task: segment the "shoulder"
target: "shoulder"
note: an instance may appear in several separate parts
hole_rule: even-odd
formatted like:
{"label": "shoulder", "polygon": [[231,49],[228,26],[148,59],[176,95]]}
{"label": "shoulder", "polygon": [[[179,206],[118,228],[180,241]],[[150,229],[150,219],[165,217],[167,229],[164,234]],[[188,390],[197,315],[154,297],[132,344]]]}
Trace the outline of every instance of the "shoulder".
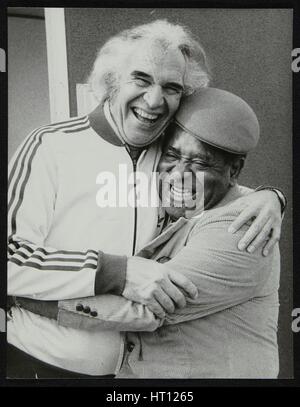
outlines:
{"label": "shoulder", "polygon": [[233,256],[244,256],[248,257],[249,253],[246,251],[240,251],[238,248],[238,243],[249,227],[250,224],[243,225],[236,233],[230,233],[228,229],[231,223],[235,220],[238,215],[237,211],[229,205],[226,206],[210,210],[204,212],[202,216],[194,220],[194,225],[190,234],[190,239],[191,243],[197,244],[201,245],[201,249],[213,250],[215,253],[219,251],[228,253]]}
{"label": "shoulder", "polygon": [[90,127],[89,120],[87,116],[81,116],[68,119],[67,120],[42,126],[36,129],[29,135],[28,140],[28,144],[33,148],[40,151],[41,154],[44,150],[48,154],[55,153],[56,151],[65,150],[66,146],[70,146],[70,142],[73,142],[76,136],[83,139],[86,134],[86,132]]}
{"label": "shoulder", "polygon": [[228,232],[229,225],[234,221],[237,215],[231,211],[219,211],[212,213],[204,213],[202,217],[195,222],[190,234],[190,239],[193,241],[201,241],[201,248],[208,248],[210,247],[217,251],[226,249],[232,252],[238,251],[237,245],[241,237],[249,226],[245,225],[234,234]]}
{"label": "shoulder", "polygon": [[262,255],[262,251],[258,249],[254,253],[250,253],[245,250],[238,250],[238,244],[248,228],[250,224],[243,225],[237,232],[231,234],[228,230],[229,226],[239,214],[228,205],[218,209],[204,212],[202,216],[195,222],[189,237],[189,244],[198,248],[209,255],[221,259],[223,263],[229,263],[240,268],[250,267],[254,270],[258,270],[258,268],[269,268],[277,258],[279,254],[278,244],[269,256],[266,257]]}
{"label": "shoulder", "polygon": [[48,124],[35,129],[30,134],[29,138],[38,142],[41,142],[50,139],[56,139],[57,135],[68,134],[77,134],[90,127],[89,120],[87,116],[82,116],[78,117],[70,118],[64,121],[53,123]]}
{"label": "shoulder", "polygon": [[[236,219],[240,212],[236,208],[232,207],[229,202],[226,206],[211,209],[203,212],[202,215],[194,219],[194,225],[192,231],[193,234],[197,234],[204,230],[210,230],[218,228],[220,230],[227,230],[230,224]],[[243,226],[241,230],[245,231],[250,225],[250,223]]]}

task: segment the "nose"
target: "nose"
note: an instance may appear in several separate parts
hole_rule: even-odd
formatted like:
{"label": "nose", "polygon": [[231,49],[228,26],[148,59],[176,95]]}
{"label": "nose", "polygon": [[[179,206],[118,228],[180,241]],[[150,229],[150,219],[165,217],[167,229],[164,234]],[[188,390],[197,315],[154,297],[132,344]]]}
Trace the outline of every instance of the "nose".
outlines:
{"label": "nose", "polygon": [[171,176],[174,182],[182,183],[183,182],[185,183],[192,175],[192,174],[189,163],[181,159],[173,169],[171,173]]}
{"label": "nose", "polygon": [[183,160],[180,160],[177,164],[175,168],[175,172],[180,176],[183,177],[185,172],[190,172],[190,165],[187,161]]}
{"label": "nose", "polygon": [[144,95],[144,99],[150,108],[152,109],[163,106],[164,100],[161,86],[156,85],[158,86],[153,86],[147,90],[147,91]]}

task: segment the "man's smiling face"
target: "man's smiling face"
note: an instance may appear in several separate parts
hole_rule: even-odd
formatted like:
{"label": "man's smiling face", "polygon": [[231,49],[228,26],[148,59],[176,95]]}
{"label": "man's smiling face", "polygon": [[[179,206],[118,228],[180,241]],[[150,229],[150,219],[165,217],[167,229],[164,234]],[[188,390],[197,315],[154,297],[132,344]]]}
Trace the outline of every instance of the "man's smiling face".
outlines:
{"label": "man's smiling face", "polygon": [[158,137],[164,129],[178,108],[183,90],[183,84],[185,69],[185,59],[179,50],[171,48],[164,49],[161,45],[150,45],[146,42],[141,41],[128,56],[125,66],[121,68],[122,70],[118,89],[110,102],[111,113],[121,135],[126,143],[133,146],[140,147],[148,145]]}
{"label": "man's smiling face", "polygon": [[200,141],[193,136],[185,132],[178,127],[171,124],[168,136],[158,167],[160,175],[159,196],[166,211],[174,220],[183,217],[189,218],[215,206],[227,193],[231,184],[231,165],[227,163],[221,150],[216,149]]}

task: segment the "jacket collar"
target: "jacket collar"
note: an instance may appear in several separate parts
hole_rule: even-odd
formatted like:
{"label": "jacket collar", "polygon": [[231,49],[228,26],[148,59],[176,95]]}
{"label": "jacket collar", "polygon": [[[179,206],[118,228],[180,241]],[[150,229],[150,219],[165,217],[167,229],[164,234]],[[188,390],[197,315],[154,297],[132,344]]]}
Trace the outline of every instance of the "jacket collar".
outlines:
{"label": "jacket collar", "polygon": [[117,130],[114,129],[114,125],[113,120],[110,114],[108,104],[101,105],[100,104],[88,115],[89,119],[90,125],[96,133],[106,141],[111,144],[121,147],[125,147],[129,154],[133,160],[137,161],[140,156],[142,152],[146,148],[138,148],[130,146],[122,141],[116,133]]}
{"label": "jacket collar", "polygon": [[116,146],[123,146],[124,144],[116,134],[106,118],[103,105],[100,104],[88,115],[91,126],[96,133],[107,142]]}

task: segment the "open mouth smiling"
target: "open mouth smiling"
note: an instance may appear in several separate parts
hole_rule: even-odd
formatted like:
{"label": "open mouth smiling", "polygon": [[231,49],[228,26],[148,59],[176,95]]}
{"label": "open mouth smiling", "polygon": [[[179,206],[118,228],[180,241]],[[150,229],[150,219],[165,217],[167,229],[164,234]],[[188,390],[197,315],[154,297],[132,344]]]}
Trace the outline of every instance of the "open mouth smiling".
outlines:
{"label": "open mouth smiling", "polygon": [[157,122],[162,115],[163,114],[158,114],[148,113],[143,110],[140,108],[135,107],[131,109],[133,112],[133,113],[138,120],[143,123],[149,124],[153,124]]}
{"label": "open mouth smiling", "polygon": [[171,197],[175,200],[173,201],[182,202],[189,202],[194,200],[196,195],[196,192],[194,192],[188,189],[182,188],[178,188],[173,185],[171,186],[170,187],[170,191]]}
{"label": "open mouth smiling", "polygon": [[160,182],[160,190],[159,195],[163,206],[168,207],[182,207],[187,208],[191,210],[195,208],[197,204],[196,199],[197,201],[197,190],[195,184],[193,187],[181,185],[176,185],[173,180],[170,181],[162,180]]}

